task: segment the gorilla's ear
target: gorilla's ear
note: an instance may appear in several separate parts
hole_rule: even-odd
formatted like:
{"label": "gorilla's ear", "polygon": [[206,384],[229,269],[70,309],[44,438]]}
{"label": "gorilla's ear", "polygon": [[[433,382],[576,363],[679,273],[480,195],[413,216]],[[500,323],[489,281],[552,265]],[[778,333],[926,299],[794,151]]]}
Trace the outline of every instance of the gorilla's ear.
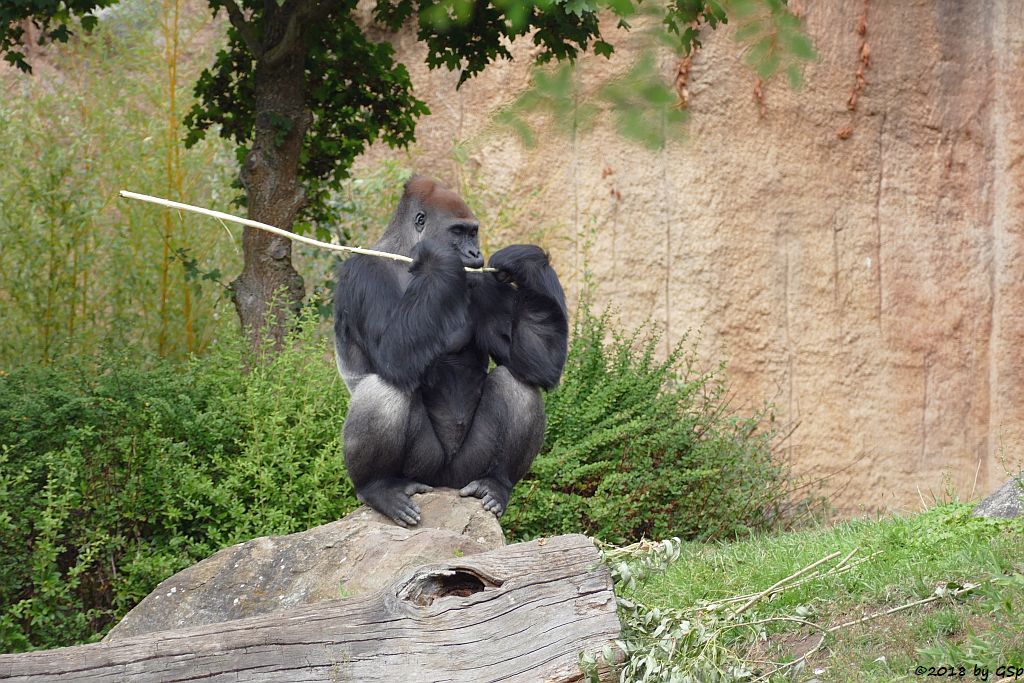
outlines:
{"label": "gorilla's ear", "polygon": [[437,187],[436,181],[426,176],[415,174],[406,182],[402,202],[408,202],[408,216],[407,220],[411,219],[414,228],[417,233],[423,233],[426,223],[426,208],[432,205],[431,197]]}

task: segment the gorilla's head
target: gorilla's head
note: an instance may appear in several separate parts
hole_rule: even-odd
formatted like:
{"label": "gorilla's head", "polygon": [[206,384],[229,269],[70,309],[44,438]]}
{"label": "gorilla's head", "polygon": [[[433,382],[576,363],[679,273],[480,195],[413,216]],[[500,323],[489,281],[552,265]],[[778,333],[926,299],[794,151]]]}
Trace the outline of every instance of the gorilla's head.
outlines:
{"label": "gorilla's head", "polygon": [[423,239],[431,239],[450,245],[460,256],[465,266],[475,268],[483,267],[484,262],[478,239],[479,221],[460,197],[431,178],[416,175],[412,177],[406,184],[403,196],[383,238],[379,244],[390,248],[402,254],[409,255],[413,246]]}

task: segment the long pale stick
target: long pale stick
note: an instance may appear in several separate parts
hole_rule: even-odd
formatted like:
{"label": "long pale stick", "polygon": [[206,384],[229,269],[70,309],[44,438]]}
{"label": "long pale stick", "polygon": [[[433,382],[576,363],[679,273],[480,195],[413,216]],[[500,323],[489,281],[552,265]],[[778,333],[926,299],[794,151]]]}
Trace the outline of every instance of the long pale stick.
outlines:
{"label": "long pale stick", "polygon": [[[334,251],[348,252],[381,257],[411,263],[413,259],[403,255],[373,250],[360,247],[354,247],[334,244],[299,235],[271,225],[221,212],[161,198],[125,190],[121,190],[119,194],[123,197],[142,201],[176,209],[184,210],[251,227],[282,236],[295,241]],[[468,268],[464,269],[469,272],[497,272],[492,268]]]}

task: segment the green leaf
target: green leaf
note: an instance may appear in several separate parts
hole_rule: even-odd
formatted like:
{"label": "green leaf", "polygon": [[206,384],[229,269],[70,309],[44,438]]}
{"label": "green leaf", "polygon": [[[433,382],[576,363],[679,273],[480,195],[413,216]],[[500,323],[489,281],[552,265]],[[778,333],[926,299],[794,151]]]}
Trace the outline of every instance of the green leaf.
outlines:
{"label": "green leaf", "polygon": [[808,36],[802,33],[791,33],[786,38],[786,45],[788,49],[792,54],[801,59],[808,60],[816,59],[817,55]]}
{"label": "green leaf", "polygon": [[520,117],[510,110],[506,110],[496,115],[496,121],[501,124],[511,128],[519,137],[522,144],[527,148],[532,148],[536,146],[536,138],[531,127]]}
{"label": "green leaf", "polygon": [[582,17],[587,14],[592,14],[596,12],[596,4],[591,0],[566,0],[563,5],[566,12],[574,15],[578,17]]}
{"label": "green leaf", "polygon": [[637,10],[632,0],[608,0],[608,5],[616,16],[621,17],[626,17],[631,16],[636,13]]}
{"label": "green leaf", "polygon": [[777,54],[773,54],[758,64],[757,63],[756,69],[758,74],[762,79],[767,80],[771,78],[776,73],[780,66],[781,62],[780,56]]}
{"label": "green leaf", "polygon": [[736,29],[734,36],[737,41],[742,42],[748,42],[761,33],[763,28],[762,24],[759,22],[750,21],[745,23]]}
{"label": "green leaf", "polygon": [[528,18],[531,7],[530,3],[511,0],[500,4],[508,21],[514,32],[518,32],[525,31],[528,27]]}
{"label": "green leaf", "polygon": [[790,64],[786,70],[787,76],[790,86],[795,90],[803,87],[804,82],[802,70],[795,64]]}

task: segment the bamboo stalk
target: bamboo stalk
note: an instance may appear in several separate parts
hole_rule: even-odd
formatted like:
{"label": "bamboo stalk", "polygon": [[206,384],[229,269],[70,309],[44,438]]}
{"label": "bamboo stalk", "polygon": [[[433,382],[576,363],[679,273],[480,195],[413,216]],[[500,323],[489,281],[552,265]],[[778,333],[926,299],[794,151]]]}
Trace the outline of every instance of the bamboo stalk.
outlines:
{"label": "bamboo stalk", "polygon": [[[407,256],[363,248],[334,244],[299,235],[271,225],[221,212],[148,195],[122,190],[118,193],[123,197],[138,200],[181,210],[189,211],[254,228],[282,236],[292,240],[332,251],[346,252],[381,257],[410,263],[414,260]],[[496,272],[495,268],[473,268],[465,267],[466,272]]]}
{"label": "bamboo stalk", "polygon": [[[175,180],[180,174],[180,166],[177,154],[178,146],[178,118],[176,104],[177,70],[179,33],[179,0],[164,0],[162,8],[161,28],[163,33],[165,49],[164,53],[168,93],[166,117],[167,125],[166,133],[165,168],[169,190],[175,189]],[[170,314],[169,307],[170,291],[171,243],[173,238],[174,224],[170,213],[164,215],[163,256],[161,276],[160,315],[160,327],[158,341],[158,349],[161,356],[166,355],[168,350],[168,329],[170,325]],[[187,282],[184,295],[188,296]]]}

